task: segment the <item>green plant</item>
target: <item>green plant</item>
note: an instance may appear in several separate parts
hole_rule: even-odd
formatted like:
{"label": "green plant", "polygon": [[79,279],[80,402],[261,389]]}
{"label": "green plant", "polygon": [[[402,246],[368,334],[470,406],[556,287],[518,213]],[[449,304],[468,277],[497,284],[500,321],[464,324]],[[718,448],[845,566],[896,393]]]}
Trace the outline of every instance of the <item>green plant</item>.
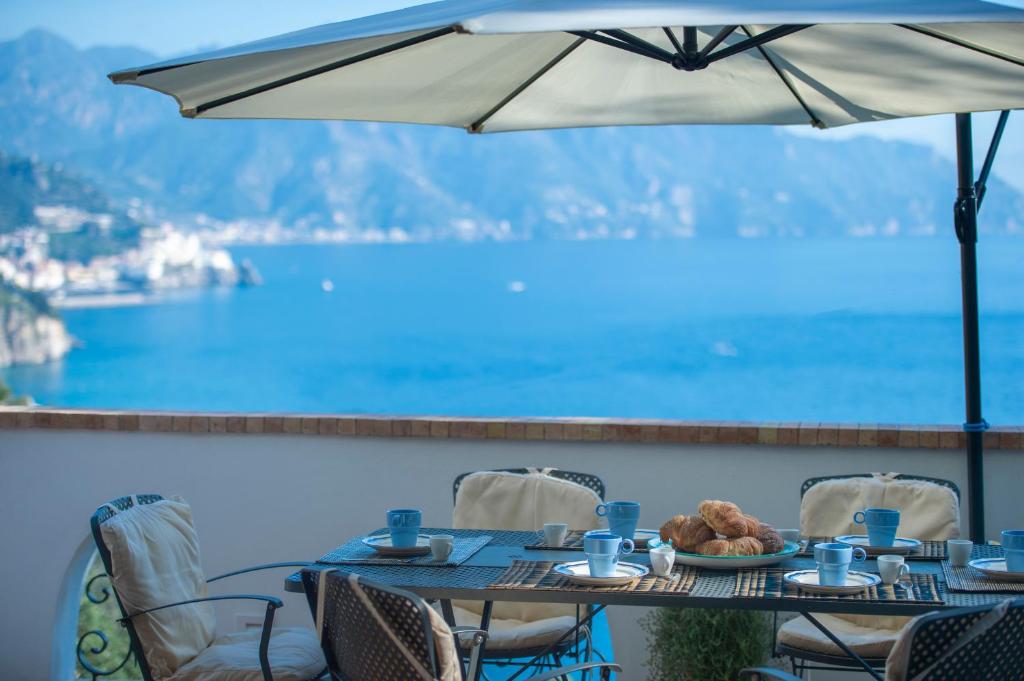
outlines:
{"label": "green plant", "polygon": [[771,624],[767,615],[761,612],[733,610],[712,610],[688,608],[660,608],[651,612],[642,623],[648,634],[648,642],[650,679],[656,681],[735,681],[741,668],[763,665],[768,658],[771,641]]}
{"label": "green plant", "polygon": [[[78,622],[78,637],[87,636],[83,641],[82,649],[88,662],[98,669],[105,671],[115,669],[126,656],[130,647],[130,641],[127,631],[116,622],[122,616],[112,594],[103,601],[103,589],[110,587],[105,577],[98,577],[91,592],[102,603],[92,603],[84,593],[81,598]],[[141,679],[141,672],[134,658],[112,674],[98,677],[102,679]],[[105,574],[102,562],[96,554],[88,567],[83,583],[83,589],[95,576]],[[87,634],[94,631],[102,631],[108,639],[108,645],[99,653],[92,653],[91,648],[103,648],[102,641],[97,634]],[[77,678],[88,679],[93,678],[91,673],[79,663],[77,667]]]}

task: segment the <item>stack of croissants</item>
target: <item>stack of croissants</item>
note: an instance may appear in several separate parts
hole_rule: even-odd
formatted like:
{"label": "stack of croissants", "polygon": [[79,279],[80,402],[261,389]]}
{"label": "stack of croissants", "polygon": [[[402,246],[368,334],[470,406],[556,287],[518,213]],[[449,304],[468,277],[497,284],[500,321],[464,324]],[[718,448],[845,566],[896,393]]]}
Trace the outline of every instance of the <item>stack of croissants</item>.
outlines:
{"label": "stack of croissants", "polygon": [[719,500],[703,500],[698,506],[698,515],[676,515],[660,528],[660,537],[663,542],[670,541],[677,551],[715,556],[751,556],[776,553],[784,549],[784,540],[771,526],[750,515],[744,514],[736,504]]}

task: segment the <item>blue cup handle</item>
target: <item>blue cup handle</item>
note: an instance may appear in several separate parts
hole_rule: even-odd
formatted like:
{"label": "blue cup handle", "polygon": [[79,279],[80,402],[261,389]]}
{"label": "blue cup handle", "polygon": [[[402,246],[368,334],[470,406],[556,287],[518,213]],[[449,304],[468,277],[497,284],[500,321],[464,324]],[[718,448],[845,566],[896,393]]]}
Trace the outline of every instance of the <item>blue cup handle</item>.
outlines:
{"label": "blue cup handle", "polygon": [[858,511],[853,514],[853,519],[856,524],[865,524],[865,515],[863,511]]}
{"label": "blue cup handle", "polygon": [[600,504],[596,506],[595,510],[596,516],[603,517],[607,515],[607,504]]}
{"label": "blue cup handle", "polygon": [[633,553],[635,546],[633,540],[623,538],[620,549],[620,553],[624,555]]}
{"label": "blue cup handle", "polygon": [[852,560],[856,562],[862,562],[866,560],[867,555],[865,549],[858,547],[854,547],[852,553]]}

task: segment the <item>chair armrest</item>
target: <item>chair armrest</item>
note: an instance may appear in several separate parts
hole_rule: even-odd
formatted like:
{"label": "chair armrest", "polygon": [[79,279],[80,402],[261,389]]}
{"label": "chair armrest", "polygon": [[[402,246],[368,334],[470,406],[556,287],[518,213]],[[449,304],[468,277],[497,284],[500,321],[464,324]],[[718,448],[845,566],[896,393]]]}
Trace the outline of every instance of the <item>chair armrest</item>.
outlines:
{"label": "chair armrest", "polygon": [[601,679],[608,679],[611,672],[621,673],[622,669],[618,664],[610,662],[588,662],[563,667],[543,673],[539,675],[529,677],[529,681],[549,681],[556,678],[562,677],[574,672],[593,669],[601,669]]}
{"label": "chair armrest", "polygon": [[225,595],[211,596],[172,603],[159,606],[136,612],[122,618],[118,621],[123,624],[128,620],[140,615],[182,605],[213,601],[228,600],[256,600],[268,603],[268,609],[275,609],[283,607],[283,602],[276,597],[260,595],[241,594],[239,595]]}
{"label": "chair armrest", "polygon": [[188,600],[159,606],[134,613],[118,620],[123,626],[130,619],[140,615],[183,605],[205,602],[228,600],[252,600],[261,601],[267,604],[259,647],[259,660],[264,681],[273,681],[268,655],[270,638],[276,609],[283,607],[283,602],[278,598],[271,596],[244,594],[237,595],[220,595]]}
{"label": "chair armrest", "polygon": [[213,577],[207,580],[207,583],[238,575],[263,570],[290,567],[307,567],[313,564],[310,562],[280,562],[258,565],[244,568]]}
{"label": "chair armrest", "polygon": [[748,668],[740,671],[739,676],[740,679],[749,679],[752,681],[800,681],[799,678],[787,672],[774,668],[769,668],[762,667],[758,668]]}

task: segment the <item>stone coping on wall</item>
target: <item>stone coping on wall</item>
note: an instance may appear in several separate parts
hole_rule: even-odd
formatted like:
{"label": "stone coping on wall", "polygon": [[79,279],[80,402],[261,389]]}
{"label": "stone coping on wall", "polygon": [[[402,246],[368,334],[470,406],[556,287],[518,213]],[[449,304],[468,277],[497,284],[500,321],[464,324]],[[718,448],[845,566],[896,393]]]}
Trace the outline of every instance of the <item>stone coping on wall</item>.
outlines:
{"label": "stone coping on wall", "polygon": [[[807,422],[676,421],[672,420],[584,418],[525,418],[353,415],[245,414],[155,412],[0,407],[0,429],[43,429],[181,433],[282,434],[352,437],[652,443],[669,444],[868,447],[899,448],[956,449],[965,447],[965,433],[957,426],[858,424]],[[1024,450],[1024,426],[997,426],[984,433],[984,446],[989,449]]]}

